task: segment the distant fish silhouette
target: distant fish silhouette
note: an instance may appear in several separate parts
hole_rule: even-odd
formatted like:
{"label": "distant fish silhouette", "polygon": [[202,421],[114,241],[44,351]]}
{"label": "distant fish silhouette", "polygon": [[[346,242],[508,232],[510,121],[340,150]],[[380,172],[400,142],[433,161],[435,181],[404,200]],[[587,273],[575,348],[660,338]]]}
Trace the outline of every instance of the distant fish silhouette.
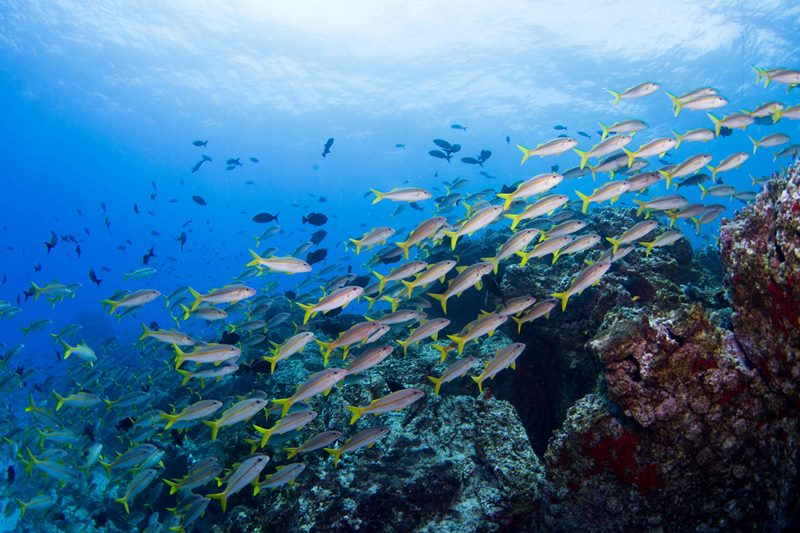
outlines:
{"label": "distant fish silhouette", "polygon": [[195,140],[192,144],[197,147],[206,147],[208,142],[206,139],[206,141]]}
{"label": "distant fish silhouette", "polygon": [[331,153],[331,148],[334,142],[334,138],[329,138],[326,142],[324,146],[324,149],[322,153],[322,157],[326,157],[327,154]]}
{"label": "distant fish silhouette", "polygon": [[206,200],[202,197],[198,195],[192,195],[192,200],[199,205],[204,206],[208,205],[207,204]]}
{"label": "distant fish silhouette", "polygon": [[450,127],[453,129],[461,130],[466,131],[467,129],[467,127],[461,125],[456,123],[457,124],[452,124]]}

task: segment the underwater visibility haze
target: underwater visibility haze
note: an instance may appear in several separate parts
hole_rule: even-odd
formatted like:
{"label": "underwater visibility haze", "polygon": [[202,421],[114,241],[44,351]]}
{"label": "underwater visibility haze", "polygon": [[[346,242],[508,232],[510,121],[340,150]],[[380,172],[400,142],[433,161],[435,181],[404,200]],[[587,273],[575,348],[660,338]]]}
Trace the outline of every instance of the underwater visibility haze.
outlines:
{"label": "underwater visibility haze", "polygon": [[800,166],[800,7],[794,2],[649,1],[489,2],[218,1],[114,2],[0,0],[0,149],[2,153],[0,323],[0,531],[465,531],[796,531],[800,523]]}

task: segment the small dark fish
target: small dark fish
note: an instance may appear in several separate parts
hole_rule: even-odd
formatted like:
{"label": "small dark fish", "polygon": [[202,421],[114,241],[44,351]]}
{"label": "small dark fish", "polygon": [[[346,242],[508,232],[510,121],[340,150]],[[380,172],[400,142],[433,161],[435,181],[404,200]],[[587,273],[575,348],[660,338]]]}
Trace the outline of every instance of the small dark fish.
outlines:
{"label": "small dark fish", "polygon": [[7,469],[7,477],[8,483],[13,483],[15,480],[16,476],[15,469],[13,465],[9,465]]}
{"label": "small dark fish", "polygon": [[88,275],[90,280],[94,283],[99,287],[102,283],[102,279],[98,278],[93,268],[90,268]]}
{"label": "small dark fish", "polygon": [[223,332],[219,342],[221,344],[234,345],[240,341],[240,335],[230,332],[226,331]]}
{"label": "small dark fish", "polygon": [[51,236],[50,240],[44,243],[47,249],[47,253],[49,254],[52,249],[58,244],[58,236],[51,229]]}
{"label": "small dark fish", "polygon": [[354,286],[365,287],[371,283],[373,278],[366,276],[358,276],[352,280],[348,285]]}
{"label": "small dark fish", "polygon": [[308,253],[306,257],[306,262],[310,265],[323,261],[327,256],[327,249],[322,248]]}
{"label": "small dark fish", "polygon": [[247,185],[254,185],[255,183],[255,182],[251,180],[248,180],[244,183]]}
{"label": "small dark fish", "polygon": [[452,156],[448,154],[445,154],[443,151],[439,150],[432,150],[428,153],[433,157],[441,159],[446,159],[449,163],[452,157]]}
{"label": "small dark fish", "polygon": [[250,157],[249,160],[254,163],[258,163],[260,162],[258,158],[254,157]]}
{"label": "small dark fish", "polygon": [[384,255],[379,261],[383,264],[391,264],[396,263],[400,261],[403,255],[402,250],[398,249],[398,251],[393,253]]}
{"label": "small dark fish", "polygon": [[207,146],[208,141],[206,140],[207,141],[194,140],[192,144],[197,147],[203,147]]}
{"label": "small dark fish", "polygon": [[319,202],[327,202],[327,198],[323,196],[320,196],[318,199]]}
{"label": "small dark fish", "polygon": [[35,293],[35,291],[32,287],[30,291],[23,290],[24,298],[25,296],[25,301],[27,302],[29,298],[33,296]]}
{"label": "small dark fish", "polygon": [[551,172],[558,172],[559,168],[559,165],[552,165],[551,168]]}
{"label": "small dark fish", "polygon": [[592,138],[591,137],[588,133],[582,131],[578,131],[578,134],[588,139]]}
{"label": "small dark fish", "polygon": [[452,124],[450,127],[453,129],[462,130],[466,131],[467,129],[467,127],[461,125],[456,123],[457,124]]}
{"label": "small dark fish", "polygon": [[507,144],[510,144],[510,136],[506,136],[505,139]]}
{"label": "small dark fish", "polygon": [[134,420],[130,417],[125,417],[118,422],[115,426],[118,431],[127,431],[134,427]]}
{"label": "small dark fish", "polygon": [[400,204],[395,210],[392,215],[393,216],[397,216],[404,211],[406,206],[404,204]]}
{"label": "small dark fish", "polygon": [[100,204],[103,212],[105,215],[107,212],[107,207],[105,203],[104,202],[100,202],[102,203]]}
{"label": "small dark fish", "polygon": [[460,151],[461,149],[461,145],[459,144],[453,144],[450,149],[449,152],[450,153],[456,153]]}
{"label": "small dark fish", "polygon": [[205,159],[202,159],[194,165],[192,169],[192,173],[193,173],[197,172],[206,161]]}
{"label": "small dark fish", "polygon": [[732,129],[724,126],[722,126],[720,130],[719,136],[723,137],[727,137],[731,135],[733,133]]}
{"label": "small dark fish", "polygon": [[481,279],[484,285],[490,293],[498,297],[502,300],[504,305],[506,303],[500,287],[496,279],[488,274],[484,274]]}
{"label": "small dark fish", "polygon": [[482,149],[480,154],[478,158],[479,161],[484,162],[490,158],[492,154],[491,150],[486,149]]}
{"label": "small dark fish", "polygon": [[185,228],[193,221],[190,219],[183,223],[182,228]]}
{"label": "small dark fish", "polygon": [[135,202],[133,205],[133,209],[135,213],[136,214],[138,215],[140,213],[138,205]]}
{"label": "small dark fish", "polygon": [[297,295],[296,292],[291,290],[287,290],[284,294],[285,297],[290,300],[294,300],[295,299]]}
{"label": "small dark fish", "polygon": [[323,239],[327,236],[327,231],[323,229],[321,229],[316,231],[311,235],[310,240],[314,245],[319,245]]}
{"label": "small dark fish", "polygon": [[406,145],[404,144],[395,144],[395,148],[397,148],[401,149],[405,148]]}
{"label": "small dark fish", "polygon": [[463,163],[470,164],[477,164],[482,166],[482,162],[472,157],[464,157],[460,159]]}
{"label": "small dark fish", "polygon": [[451,150],[452,146],[448,141],[441,139],[434,139],[433,142],[435,144],[441,148],[445,150]]}
{"label": "small dark fish", "polygon": [[555,130],[563,131],[568,129],[567,127],[559,124],[560,125],[556,125],[552,128]]}
{"label": "small dark fish", "polygon": [[563,138],[569,137],[565,134],[560,134],[556,137]]}
{"label": "small dark fish", "polygon": [[111,234],[111,222],[109,218],[109,217],[106,216],[104,220],[104,223],[106,227],[109,234]]}
{"label": "small dark fish", "polygon": [[83,228],[83,229],[86,235],[88,236],[92,235],[91,234],[90,230],[86,227]]}
{"label": "small dark fish", "polygon": [[144,265],[148,265],[150,260],[151,259],[157,256],[154,252],[154,247],[151,247],[143,257],[143,263]]}
{"label": "small dark fish", "polygon": [[192,200],[199,205],[204,206],[208,205],[207,204],[206,200],[202,197],[198,195],[192,195]]}
{"label": "small dark fish", "polygon": [[771,116],[767,116],[763,117],[758,117],[754,118],[754,123],[758,125],[762,125],[771,126],[775,123],[774,122]]}
{"label": "small dark fish", "polygon": [[423,211],[424,209],[415,202],[412,202],[407,205],[413,209],[419,211]]}
{"label": "small dark fish", "polygon": [[42,269],[42,263],[40,262],[35,265],[34,266],[34,271],[36,272],[40,272]]}
{"label": "small dark fish", "polygon": [[111,271],[110,267],[104,266],[100,269],[104,272],[110,273]]}
{"label": "small dark fish", "polygon": [[78,245],[80,244],[76,245],[75,252],[78,258],[80,258],[82,251],[80,245]]}
{"label": "small dark fish", "polygon": [[240,162],[240,158],[230,158],[226,161],[226,165],[231,166],[242,166],[242,163]]}
{"label": "small dark fish", "polygon": [[264,212],[263,212],[253,216],[252,220],[257,223],[268,223],[274,221],[278,221],[279,212],[274,215]]}
{"label": "small dark fish", "polygon": [[157,191],[157,185],[155,181],[153,180],[151,180],[151,185],[154,191]]}
{"label": "small dark fish", "polygon": [[181,252],[182,251],[184,250],[184,245],[186,244],[187,240],[187,236],[185,232],[182,232],[178,238],[174,239],[180,243]]}
{"label": "small dark fish", "polygon": [[329,138],[326,142],[324,146],[324,149],[322,153],[322,157],[326,157],[327,154],[331,153],[330,147],[331,148],[334,142],[334,138]]}
{"label": "small dark fish", "polygon": [[82,209],[76,208],[76,211],[78,215],[82,217],[83,216],[84,216],[82,211],[80,210]]}
{"label": "small dark fish", "polygon": [[328,221],[328,217],[321,213],[313,212],[306,216],[302,216],[302,223],[304,224],[308,223],[317,226],[322,226]]}
{"label": "small dark fish", "polygon": [[156,237],[161,235],[161,233],[156,230],[151,230],[150,235]]}
{"label": "small dark fish", "polygon": [[6,284],[7,280],[7,275],[5,274],[3,274],[2,283],[3,285]]}

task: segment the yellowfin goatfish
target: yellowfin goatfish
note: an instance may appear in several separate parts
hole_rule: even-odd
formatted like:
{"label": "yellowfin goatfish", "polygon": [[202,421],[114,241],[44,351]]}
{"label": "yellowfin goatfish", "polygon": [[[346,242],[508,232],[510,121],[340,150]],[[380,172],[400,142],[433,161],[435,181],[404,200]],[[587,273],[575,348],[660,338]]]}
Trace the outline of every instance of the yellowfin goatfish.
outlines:
{"label": "yellowfin goatfish", "polygon": [[199,293],[190,287],[188,289],[194,300],[190,309],[193,311],[199,307],[201,303],[205,302],[213,304],[226,303],[234,304],[240,301],[253,296],[257,291],[247,286],[239,284],[235,284],[214,290],[204,295]]}
{"label": "yellowfin goatfish", "polygon": [[300,332],[288,339],[282,344],[271,342],[272,346],[272,356],[263,356],[262,358],[270,363],[270,372],[274,373],[277,362],[287,359],[293,355],[302,351],[308,343],[315,339],[315,334],[312,332]]}
{"label": "yellowfin goatfish", "polygon": [[630,182],[626,180],[611,181],[594,190],[591,195],[586,195],[576,190],[575,192],[582,201],[582,213],[586,213],[590,203],[602,203],[603,201],[611,199],[612,203],[630,189]]}
{"label": "yellowfin goatfish", "polygon": [[323,355],[323,366],[326,366],[330,355],[337,348],[343,348],[343,359],[346,359],[349,350],[352,345],[360,343],[365,343],[367,339],[377,332],[383,325],[379,322],[374,322],[366,321],[355,324],[345,331],[340,333],[336,340],[325,342],[315,338],[315,342],[318,344]]}
{"label": "yellowfin goatfish", "polygon": [[399,188],[386,192],[381,192],[375,189],[370,189],[372,193],[376,196],[372,203],[375,204],[384,199],[394,201],[411,202],[415,202],[430,199],[433,195],[426,190],[421,188]]}
{"label": "yellowfin goatfish", "polygon": [[304,382],[298,386],[294,394],[288,398],[272,400],[275,405],[282,407],[282,415],[284,417],[293,404],[310,398],[324,392],[326,393],[335,385],[344,378],[347,372],[345,369],[331,368],[313,374]]}
{"label": "yellowfin goatfish", "polygon": [[503,209],[508,209],[513,201],[520,200],[548,191],[562,182],[564,178],[561,174],[553,173],[545,173],[533,177],[519,185],[515,190],[509,193],[497,193],[497,197],[504,200]]}
{"label": "yellowfin goatfish", "polygon": [[344,407],[353,414],[350,421],[351,425],[355,423],[360,417],[366,414],[376,415],[388,412],[400,410],[419,400],[424,396],[424,392],[418,389],[402,389],[372,401],[369,405],[361,407],[350,405]]}
{"label": "yellowfin goatfish", "polygon": [[310,410],[300,410],[287,415],[280,419],[270,428],[264,428],[257,425],[253,426],[255,430],[262,434],[262,438],[259,447],[262,448],[266,445],[272,435],[283,434],[303,427],[312,421],[317,417],[317,413]]}
{"label": "yellowfin goatfish", "polygon": [[457,347],[457,354],[461,354],[466,343],[477,339],[486,334],[492,336],[495,330],[508,320],[508,316],[497,314],[488,314],[469,323],[457,334],[447,336]]}
{"label": "yellowfin goatfish", "polygon": [[310,272],[312,270],[312,266],[303,260],[292,257],[285,257],[271,256],[266,258],[261,256],[253,250],[248,250],[253,259],[245,265],[248,267],[264,267],[273,272],[280,272],[290,274]]}
{"label": "yellowfin goatfish", "polygon": [[127,513],[130,513],[129,505],[129,501],[133,500],[138,494],[148,487],[159,474],[159,470],[150,468],[140,471],[128,485],[125,494],[121,497],[114,500],[123,505]]}
{"label": "yellowfin goatfish", "polygon": [[461,377],[464,375],[474,366],[478,359],[474,357],[466,357],[456,361],[447,368],[440,377],[428,376],[427,377],[430,381],[434,383],[434,394],[438,396],[442,384],[452,381]]}
{"label": "yellowfin goatfish", "polygon": [[187,474],[183,478],[175,480],[170,480],[164,479],[164,481],[170,488],[170,495],[180,491],[190,491],[193,489],[204,485],[212,480],[222,472],[222,468],[215,457],[205,459],[201,460],[194,464]]}
{"label": "yellowfin goatfish", "polygon": [[350,361],[346,369],[346,377],[361,373],[375,366],[381,362],[393,352],[393,347],[386,345],[380,345],[367,350],[356,358]]}
{"label": "yellowfin goatfish", "polygon": [[375,244],[385,244],[390,237],[395,234],[395,230],[390,227],[377,227],[364,234],[360,239],[352,238],[349,239],[350,242],[356,245],[356,256],[360,253],[362,247],[372,248]]}
{"label": "yellowfin goatfish", "polygon": [[567,203],[569,199],[566,195],[560,194],[553,194],[541,198],[532,204],[528,204],[522,213],[516,214],[506,214],[505,217],[511,219],[512,223],[510,227],[512,231],[516,230],[519,223],[524,220],[536,218],[545,214],[550,214],[560,207]]}
{"label": "yellowfin goatfish", "polygon": [[301,463],[292,463],[287,465],[277,466],[275,473],[265,477],[264,481],[259,482],[254,486],[253,495],[257,495],[261,488],[269,488],[274,489],[286,484],[293,485],[297,477],[304,471],[305,465]]}
{"label": "yellowfin goatfish", "polygon": [[269,457],[265,455],[255,455],[243,460],[228,478],[226,487],[223,492],[207,495],[208,498],[220,500],[221,505],[223,512],[226,512],[228,498],[233,495],[252,482],[256,481],[263,470],[268,465]]}
{"label": "yellowfin goatfish", "polygon": [[177,422],[183,422],[197,420],[211,416],[215,413],[222,407],[222,403],[216,400],[201,400],[184,408],[180,413],[166,414],[161,414],[161,417],[167,420],[164,430],[169,429]]}
{"label": "yellowfin goatfish", "polygon": [[632,99],[644,97],[658,90],[662,86],[655,82],[643,82],[620,92],[609,89],[605,89],[614,97],[613,105],[617,104],[623,99]]}
{"label": "yellowfin goatfish", "polygon": [[204,420],[202,423],[212,428],[212,441],[216,440],[220,428],[232,425],[241,421],[247,420],[265,408],[268,403],[266,399],[260,398],[248,398],[238,402],[223,412],[220,418],[212,421]]}
{"label": "yellowfin goatfish", "polygon": [[347,286],[333,292],[330,294],[321,298],[316,304],[307,304],[295,303],[305,312],[302,324],[306,324],[313,315],[319,312],[324,312],[339,308],[344,308],[352,301],[360,297],[364,293],[364,288],[353,286]]}
{"label": "yellowfin goatfish", "polygon": [[406,241],[397,242],[396,245],[402,249],[406,260],[408,259],[411,246],[418,245],[426,239],[434,236],[442,227],[446,221],[445,217],[438,216],[427,219],[419,224],[409,235]]}
{"label": "yellowfin goatfish", "polygon": [[645,247],[646,251],[646,257],[650,255],[654,247],[658,247],[667,246],[673,244],[685,236],[682,232],[675,230],[670,230],[658,236],[652,242],[640,242],[639,244]]}
{"label": "yellowfin goatfish", "polygon": [[583,269],[572,281],[570,287],[564,292],[551,294],[552,297],[560,299],[562,303],[562,312],[566,308],[568,300],[572,295],[581,294],[584,290],[590,286],[598,283],[603,275],[607,272],[611,265],[611,261],[605,261],[601,262],[596,262]]}
{"label": "yellowfin goatfish", "polygon": [[338,431],[325,431],[327,432],[320,433],[311,437],[298,447],[288,447],[284,450],[288,451],[287,460],[292,458],[300,453],[306,453],[323,448],[341,438],[342,433]]}
{"label": "yellowfin goatfish", "polygon": [[468,219],[462,223],[456,231],[441,230],[443,234],[450,237],[451,241],[451,248],[453,251],[460,236],[469,236],[478,231],[484,228],[497,219],[504,209],[502,206],[488,206],[477,211]]}
{"label": "yellowfin goatfish", "polygon": [[493,379],[495,375],[506,368],[510,367],[515,370],[515,364],[516,360],[522,353],[525,349],[526,345],[522,343],[515,343],[504,347],[497,351],[494,357],[488,362],[480,375],[471,377],[477,383],[479,388],[479,393],[482,394],[482,383],[487,379]]}
{"label": "yellowfin goatfish", "polygon": [[667,188],[669,188],[673,178],[687,176],[696,172],[708,164],[712,160],[712,156],[707,154],[700,154],[690,157],[681,163],[676,165],[669,171],[662,170],[658,171],[667,178]]}
{"label": "yellowfin goatfish", "polygon": [[414,289],[418,287],[424,287],[439,279],[442,283],[447,273],[455,267],[457,261],[449,260],[445,260],[429,266],[424,272],[419,273],[413,281],[400,280],[402,284],[406,286],[409,298],[412,294]]}
{"label": "yellowfin goatfish", "polygon": [[169,330],[159,329],[151,330],[143,322],[142,326],[143,332],[139,339],[140,342],[148,338],[153,338],[161,342],[178,345],[179,346],[191,346],[195,345],[195,340],[188,335],[176,330]]}
{"label": "yellowfin goatfish", "polygon": [[658,222],[654,220],[650,221],[641,221],[625,231],[621,237],[617,238],[608,237],[605,239],[613,245],[612,253],[616,253],[620,245],[635,242],[654,230],[657,226]]}
{"label": "yellowfin goatfish", "polygon": [[609,133],[619,134],[628,133],[632,135],[637,132],[649,128],[648,124],[640,120],[632,119],[618,122],[610,126],[608,126],[601,122],[597,122],[602,131],[601,136],[601,140],[605,140],[608,136]]}
{"label": "yellowfin goatfish", "polygon": [[567,137],[558,137],[558,138],[547,141],[538,145],[533,149],[529,149],[517,143],[517,147],[523,154],[520,166],[524,164],[530,156],[535,155],[542,157],[561,154],[577,146],[578,142],[574,139]]}
{"label": "yellowfin goatfish", "polygon": [[397,343],[403,347],[403,353],[406,355],[408,347],[427,338],[432,337],[435,341],[438,337],[438,333],[450,324],[449,320],[445,318],[435,318],[422,323],[415,329],[414,329],[406,340],[397,340]]}
{"label": "yellowfin goatfish", "polygon": [[196,364],[211,363],[218,365],[223,362],[241,355],[241,350],[236,346],[225,344],[208,344],[196,348],[192,351],[187,353],[182,351],[178,345],[172,345],[176,355],[176,369],[180,368],[184,362],[189,361]]}
{"label": "yellowfin goatfish", "polygon": [[576,149],[573,150],[580,156],[581,160],[579,167],[581,170],[586,166],[587,162],[590,157],[601,157],[621,149],[631,142],[632,138],[630,135],[622,134],[610,138],[595,145],[589,151],[583,151]]}
{"label": "yellowfin goatfish", "polygon": [[745,152],[737,152],[722,160],[716,167],[709,165],[707,167],[712,173],[712,180],[716,181],[717,174],[723,172],[737,168],[749,159],[750,155]]}
{"label": "yellowfin goatfish", "polygon": [[361,431],[346,441],[341,447],[336,449],[330,448],[323,448],[334,458],[334,467],[338,466],[338,463],[344,453],[355,451],[364,447],[371,447],[380,439],[387,435],[390,430],[384,427],[371,428]]}
{"label": "yellowfin goatfish", "polygon": [[466,290],[471,287],[480,283],[482,276],[489,273],[494,268],[491,262],[481,262],[461,269],[458,276],[452,280],[445,291],[442,294],[428,293],[428,295],[441,303],[443,311],[446,315],[447,309],[447,300],[453,296],[459,296]]}
{"label": "yellowfin goatfish", "polygon": [[520,318],[512,317],[512,320],[518,325],[518,334],[521,333],[521,328],[524,323],[530,322],[542,316],[549,317],[550,312],[558,305],[558,300],[554,298],[550,298],[545,300],[544,300],[537,303],[532,307]]}
{"label": "yellowfin goatfish", "polygon": [[110,307],[109,315],[113,315],[118,307],[137,307],[148,303],[158,298],[161,294],[159,291],[151,289],[140,289],[124,296],[118,300],[107,299],[101,301],[102,304],[111,306]]}
{"label": "yellowfin goatfish", "polygon": [[535,238],[539,231],[535,229],[525,229],[510,236],[498,250],[496,255],[492,257],[481,258],[481,261],[490,262],[493,266],[493,272],[497,274],[500,261],[512,256],[517,252],[524,251],[527,246]]}
{"label": "yellowfin goatfish", "polygon": [[378,292],[382,292],[385,286],[388,282],[400,280],[410,277],[418,273],[427,267],[427,262],[416,260],[397,267],[384,276],[375,271],[372,272],[379,280]]}

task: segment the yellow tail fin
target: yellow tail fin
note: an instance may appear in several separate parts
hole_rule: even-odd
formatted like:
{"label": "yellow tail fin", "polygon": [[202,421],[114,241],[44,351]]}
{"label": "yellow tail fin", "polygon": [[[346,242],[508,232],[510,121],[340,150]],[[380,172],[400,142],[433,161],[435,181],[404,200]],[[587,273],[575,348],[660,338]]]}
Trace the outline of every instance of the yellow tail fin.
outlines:
{"label": "yellow tail fin", "polygon": [[616,254],[617,250],[621,243],[621,239],[617,239],[610,237],[608,237],[605,239],[613,245],[612,254]]}
{"label": "yellow tail fin", "polygon": [[372,203],[373,205],[379,202],[380,201],[384,198],[384,193],[382,193],[375,189],[370,189],[371,192],[376,196]]}
{"label": "yellow tail fin", "polygon": [[430,381],[434,383],[434,395],[438,395],[439,393],[440,388],[443,382],[441,378],[437,378],[432,376],[427,376],[427,377]]}
{"label": "yellow tail fin", "polygon": [[576,190],[575,192],[582,201],[582,213],[586,213],[590,202],[591,202],[591,196],[587,195],[584,194],[579,191]]}
{"label": "yellow tail fin", "polygon": [[333,458],[334,460],[334,466],[338,468],[338,463],[343,453],[343,449],[325,448],[324,447],[324,451],[328,452]]}
{"label": "yellow tail fin", "polygon": [[613,97],[614,95],[614,100],[612,105],[616,105],[620,102],[622,97],[622,93],[608,89],[606,89]]}
{"label": "yellow tail fin", "polygon": [[443,294],[427,293],[427,295],[436,300],[440,302],[442,307],[443,312],[446,316],[447,312],[447,300],[448,298]]}
{"label": "yellow tail fin", "polygon": [[313,316],[314,312],[314,304],[302,304],[296,301],[296,305],[302,309],[304,313],[303,325],[307,324],[308,320]]}
{"label": "yellow tail fin", "polygon": [[609,133],[609,126],[607,126],[602,122],[599,121],[597,122],[600,127],[602,131],[601,137],[601,141],[605,140],[607,137]]}
{"label": "yellow tail fin", "polygon": [[188,290],[194,299],[189,311],[193,311],[197,309],[202,301],[203,296],[192,288],[188,286]]}
{"label": "yellow tail fin", "polygon": [[707,115],[712,121],[715,125],[715,136],[719,136],[722,125],[722,120],[717,117],[712,113],[707,113]]}
{"label": "yellow tail fin", "polygon": [[551,294],[551,297],[557,298],[561,300],[562,304],[561,308],[563,312],[566,309],[567,303],[570,296],[569,290],[564,292],[556,293]]}
{"label": "yellow tail fin", "polygon": [[527,160],[530,156],[532,151],[519,144],[517,144],[517,148],[523,153],[522,159],[520,165],[524,165]]}
{"label": "yellow tail fin", "polygon": [[408,260],[409,256],[409,252],[411,245],[406,241],[401,241],[396,243],[396,245],[402,249],[404,253],[404,259]]}
{"label": "yellow tail fin", "polygon": [[350,420],[350,425],[352,425],[362,416],[363,412],[363,408],[355,407],[357,406],[348,405],[344,408],[353,413],[353,415]]}

